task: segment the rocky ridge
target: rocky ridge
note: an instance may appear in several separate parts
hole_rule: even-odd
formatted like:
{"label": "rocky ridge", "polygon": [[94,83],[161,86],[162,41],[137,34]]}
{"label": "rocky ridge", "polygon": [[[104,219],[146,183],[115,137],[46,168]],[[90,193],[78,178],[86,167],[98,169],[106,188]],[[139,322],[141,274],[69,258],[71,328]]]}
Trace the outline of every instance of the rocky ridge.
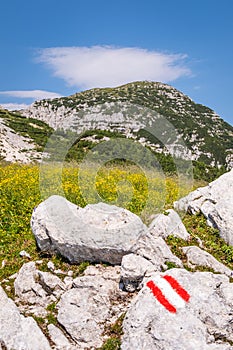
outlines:
{"label": "rocky ridge", "polygon": [[[169,151],[172,155],[185,157],[194,160],[202,161],[213,166],[225,165],[230,169],[233,165],[232,151],[233,147],[233,128],[222,120],[216,113],[209,108],[195,103],[189,98],[171,86],[157,82],[136,82],[110,89],[94,89],[75,94],[71,96],[57,99],[37,101],[26,110],[22,111],[23,116],[39,119],[47,123],[56,130],[58,129],[71,130],[80,134],[87,130],[99,129],[119,132],[127,137],[140,140],[142,144],[150,146],[158,152],[165,152]],[[190,152],[188,155],[181,151],[184,142]],[[156,133],[157,128],[162,128],[160,134]],[[162,140],[158,138],[163,135]]]}

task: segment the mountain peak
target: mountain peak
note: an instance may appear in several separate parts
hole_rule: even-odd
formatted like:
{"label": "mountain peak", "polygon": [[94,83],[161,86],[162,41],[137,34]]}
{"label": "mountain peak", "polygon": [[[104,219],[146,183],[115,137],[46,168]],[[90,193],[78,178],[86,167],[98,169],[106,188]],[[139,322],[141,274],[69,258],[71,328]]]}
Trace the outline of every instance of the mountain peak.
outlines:
{"label": "mountain peak", "polygon": [[[170,85],[159,82],[145,81],[136,81],[113,88],[96,88],[77,93],[67,97],[43,100],[34,102],[28,109],[22,112],[24,117],[42,121],[54,129],[64,129],[80,134],[87,131],[100,129],[119,133],[124,136],[138,141],[158,152],[165,152],[169,150],[172,156],[180,156],[179,146],[180,140],[186,145],[190,152],[189,158],[193,161],[200,161],[211,166],[225,166],[230,169],[233,165],[232,153],[233,147],[233,127],[222,120],[214,111],[207,107],[196,103],[190,98]],[[176,133],[167,138],[167,144],[163,145],[145,131],[150,127],[156,128],[160,118],[169,122]]]}

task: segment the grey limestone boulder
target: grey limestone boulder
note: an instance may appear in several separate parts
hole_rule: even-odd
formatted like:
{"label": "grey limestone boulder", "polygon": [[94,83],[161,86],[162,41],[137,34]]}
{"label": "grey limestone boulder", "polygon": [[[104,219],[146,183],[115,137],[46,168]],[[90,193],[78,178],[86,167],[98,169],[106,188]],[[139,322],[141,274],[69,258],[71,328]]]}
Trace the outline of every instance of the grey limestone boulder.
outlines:
{"label": "grey limestone boulder", "polygon": [[137,241],[132,250],[132,252],[136,254],[141,256],[151,262],[158,271],[167,269],[166,262],[170,262],[174,263],[177,267],[182,267],[183,265],[180,259],[173,254],[168,246],[162,237],[155,237],[148,232],[140,237]]}
{"label": "grey limestone boulder", "polygon": [[102,346],[104,339],[104,331],[106,326],[114,323],[119,316],[126,311],[128,305],[130,300],[128,294],[119,288],[120,276],[120,267],[114,267],[90,266],[85,270],[85,275],[74,279],[73,288],[63,294],[58,304],[58,314],[57,318],[59,323],[66,332],[75,342],[77,349],[95,349]]}
{"label": "grey limestone boulder", "polygon": [[174,305],[178,305],[175,313],[168,311],[155,297],[146,284],[148,280],[144,282],[144,286],[132,303],[127,313],[123,323],[123,330],[124,332],[121,349],[124,350],[145,350],[149,349],[158,350],[228,350],[233,349],[231,345],[233,338],[233,322],[232,313],[233,301],[232,297],[233,293],[233,285],[225,275],[218,275],[208,272],[196,272],[192,273],[182,269],[171,269],[163,274],[159,273],[155,273],[150,279],[156,281],[164,275],[170,275],[189,293],[190,299],[186,302],[180,303],[180,298],[177,293],[173,290],[173,295],[167,288],[163,289],[164,296]]}
{"label": "grey limestone boulder", "polygon": [[123,256],[131,252],[132,247],[140,236],[148,230],[141,220],[138,216],[125,209],[114,206],[101,203],[86,206],[85,208],[81,208],[71,203],[61,196],[51,196],[37,207],[32,214],[31,223],[31,227],[39,248],[43,251],[57,252],[68,259],[72,263],[79,263],[86,260],[94,262],[105,262],[113,264],[120,264]]}
{"label": "grey limestone boulder", "polygon": [[158,214],[151,223],[149,227],[149,231],[153,236],[158,237],[166,238],[170,235],[181,238],[182,239],[187,240],[191,237],[190,236],[181,220],[180,216],[173,209],[170,209],[166,210],[165,214]]}
{"label": "grey limestone boulder", "polygon": [[221,236],[228,244],[233,245],[233,168],[232,170],[224,174],[214,181],[207,186],[202,188],[199,188],[191,193],[173,204],[176,210],[184,211],[188,211],[193,214],[200,212],[206,217],[208,225],[219,230]]}
{"label": "grey limestone boulder", "polygon": [[19,350],[50,350],[51,348],[48,341],[42,332],[37,324],[32,317],[25,317],[21,315],[13,300],[7,297],[3,289],[0,286],[0,349]]}
{"label": "grey limestone boulder", "polygon": [[187,257],[188,264],[192,269],[192,267],[201,266],[208,267],[212,269],[216,272],[225,274],[230,277],[232,277],[233,276],[233,272],[227,267],[212,256],[212,255],[196,246],[188,246],[182,248],[183,251]]}

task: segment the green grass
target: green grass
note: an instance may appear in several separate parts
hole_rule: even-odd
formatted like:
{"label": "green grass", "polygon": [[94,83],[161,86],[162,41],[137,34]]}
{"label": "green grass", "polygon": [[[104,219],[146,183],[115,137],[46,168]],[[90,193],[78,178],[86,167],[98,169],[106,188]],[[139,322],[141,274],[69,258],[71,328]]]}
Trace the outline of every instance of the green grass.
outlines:
{"label": "green grass", "polygon": [[[183,222],[191,236],[190,240],[188,242],[181,239],[173,236],[169,236],[166,241],[171,248],[172,252],[183,261],[185,268],[190,269],[188,268],[185,254],[182,251],[182,247],[194,245],[198,246],[198,237],[202,241],[205,252],[206,251],[215,257],[217,260],[233,270],[233,247],[226,244],[226,243],[220,236],[218,230],[212,228],[207,226],[205,217],[201,214],[195,215],[186,214],[184,218],[183,217]],[[213,271],[205,267],[196,267],[196,270],[205,271]]]}
{"label": "green grass", "polygon": [[116,338],[112,337],[114,338],[109,338],[103,345],[99,350],[120,350],[121,343],[120,339]]}
{"label": "green grass", "polygon": [[125,315],[125,313],[124,313],[122,314],[121,314],[114,324],[110,325],[108,329],[105,329],[105,335],[108,335],[109,337],[104,343],[101,348],[97,349],[100,350],[120,350],[121,341],[121,337],[123,334],[123,330],[122,326]]}

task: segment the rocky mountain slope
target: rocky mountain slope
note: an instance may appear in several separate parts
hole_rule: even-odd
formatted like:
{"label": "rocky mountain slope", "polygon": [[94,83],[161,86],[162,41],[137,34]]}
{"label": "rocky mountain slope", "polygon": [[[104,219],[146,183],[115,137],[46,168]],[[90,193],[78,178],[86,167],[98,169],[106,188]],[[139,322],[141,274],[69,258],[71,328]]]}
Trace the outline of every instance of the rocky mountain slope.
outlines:
{"label": "rocky mountain slope", "polygon": [[230,169],[233,165],[233,127],[225,122],[210,108],[195,103],[190,98],[169,85],[156,82],[134,82],[116,88],[94,89],[75,94],[68,97],[37,101],[21,113],[25,116],[38,119],[48,123],[52,128],[70,130],[80,133],[87,130],[96,129],[116,131],[133,138],[139,139],[143,144],[153,146],[154,150],[160,152],[169,150],[172,155],[180,156],[180,150],[181,138],[190,151],[187,157],[193,160],[197,160],[213,166],[225,165]]}
{"label": "rocky mountain slope", "polygon": [[42,156],[42,152],[47,140],[47,136],[54,130],[47,125],[47,124],[39,120],[35,119],[22,117],[19,113],[12,113],[6,110],[0,109],[0,159],[11,162],[20,161],[18,162],[26,163],[34,161],[39,161]]}

